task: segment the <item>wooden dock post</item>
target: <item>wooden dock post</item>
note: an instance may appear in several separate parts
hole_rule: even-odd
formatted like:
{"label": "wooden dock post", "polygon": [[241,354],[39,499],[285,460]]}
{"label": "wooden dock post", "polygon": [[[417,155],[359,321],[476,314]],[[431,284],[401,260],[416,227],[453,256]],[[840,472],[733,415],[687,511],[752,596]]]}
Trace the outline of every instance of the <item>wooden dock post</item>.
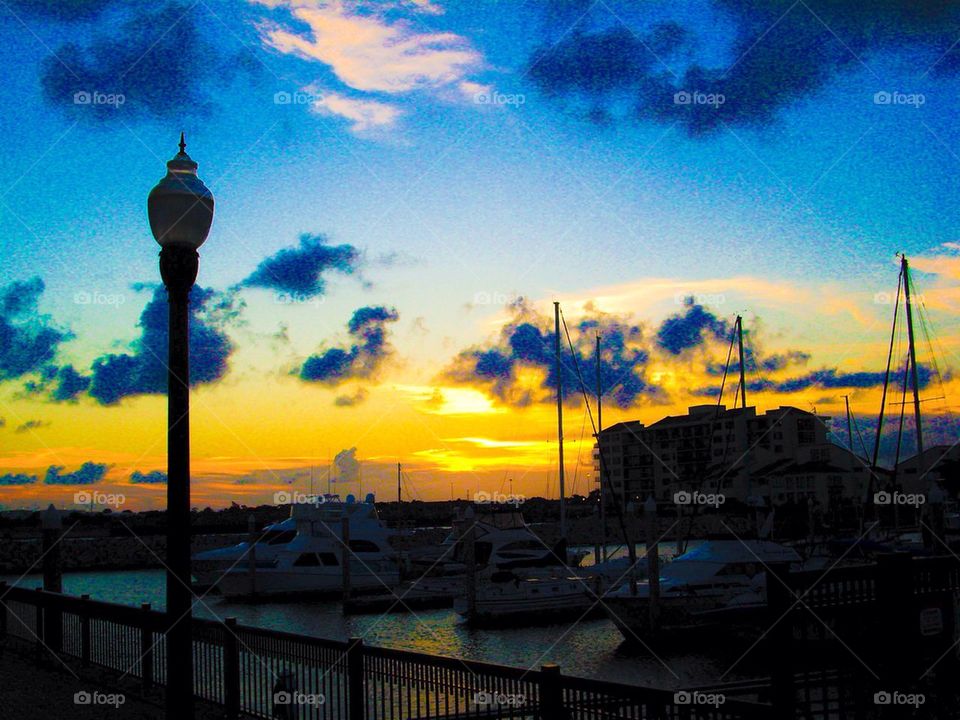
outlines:
{"label": "wooden dock post", "polygon": [[766,637],[766,654],[769,664],[771,676],[771,702],[773,709],[772,717],[783,718],[794,718],[795,697],[793,660],[794,654],[792,647],[794,618],[791,608],[794,603],[793,593],[787,584],[789,569],[789,563],[769,563],[766,575],[767,625],[771,628]]}
{"label": "wooden dock post", "polygon": [[463,536],[464,548],[464,560],[466,568],[466,591],[468,611],[467,621],[474,621],[476,617],[477,584],[476,539],[476,521],[473,509],[469,507],[465,515]]}
{"label": "wooden dock post", "polygon": [[[646,533],[646,551],[649,588],[649,621],[651,633],[656,633],[659,629],[659,603],[660,591],[657,511],[657,504],[655,498],[651,495],[644,504],[644,522]],[[636,568],[631,566],[631,593],[636,595]]]}
{"label": "wooden dock post", "polygon": [[345,514],[341,519],[341,561],[343,592],[343,603],[344,611],[346,611],[352,596],[351,581],[350,554],[350,534],[349,519]]}
{"label": "wooden dock post", "polygon": [[256,597],[257,593],[256,543],[258,538],[255,514],[251,513],[248,517],[248,566],[249,588],[249,595],[251,599]]}
{"label": "wooden dock post", "polygon": [[[42,553],[43,589],[48,592],[62,593],[62,568],[60,548],[59,542],[62,534],[62,520],[59,511],[51,503],[43,514],[41,522],[42,532]],[[49,607],[44,614],[45,625],[43,635],[45,642],[51,651],[58,652],[62,649],[62,615],[59,610]]]}

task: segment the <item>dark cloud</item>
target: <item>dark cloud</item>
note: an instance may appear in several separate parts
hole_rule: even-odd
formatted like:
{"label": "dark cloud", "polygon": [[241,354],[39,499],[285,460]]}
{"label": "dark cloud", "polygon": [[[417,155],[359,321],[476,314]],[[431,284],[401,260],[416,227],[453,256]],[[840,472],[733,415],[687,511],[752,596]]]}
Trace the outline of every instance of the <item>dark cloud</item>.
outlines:
{"label": "dark cloud", "polygon": [[44,283],[38,276],[26,281],[14,282],[0,289],[0,380],[15,379],[29,373],[39,371],[55,357],[59,344],[71,337],[68,333],[52,326],[48,317],[39,313],[37,307],[38,300],[44,289]]}
{"label": "dark cloud", "polygon": [[357,388],[354,393],[345,395],[337,396],[334,401],[334,405],[341,407],[351,407],[361,404],[366,399],[368,392],[363,388]]}
{"label": "dark cloud", "polygon": [[71,402],[88,389],[91,383],[91,378],[80,374],[70,363],[61,367],[49,365],[41,369],[39,379],[26,382],[24,386],[28,393],[39,395],[44,395],[57,402]]}
{"label": "dark cloud", "polygon": [[19,425],[15,430],[15,433],[22,434],[48,426],[51,423],[37,419],[31,419]]}
{"label": "dark cloud", "polygon": [[101,481],[104,477],[109,465],[87,461],[79,469],[71,473],[63,473],[63,466],[49,466],[43,484],[52,485],[87,485]]}
{"label": "dark cloud", "polygon": [[37,476],[17,473],[0,474],[0,486],[20,486],[34,484],[38,481]]}
{"label": "dark cloud", "polygon": [[80,394],[86,391],[90,386],[92,379],[77,372],[72,365],[68,364],[58,368],[56,380],[57,384],[52,393],[52,398],[57,401],[68,401],[73,400]]}
{"label": "dark cloud", "polygon": [[[583,109],[581,114],[600,123],[616,118],[633,118],[680,124],[695,136],[728,125],[762,125],[771,121],[781,109],[821,89],[841,71],[862,69],[861,61],[883,53],[901,52],[921,55],[923,67],[933,66],[937,74],[955,73],[960,67],[960,50],[951,46],[960,32],[960,3],[955,0],[886,0],[874,4],[853,0],[812,0],[798,5],[787,0],[713,0],[719,28],[697,37],[696,29],[671,22],[626,28],[603,6],[580,16],[575,28],[560,40],[555,34],[569,29],[557,24],[528,61],[528,75],[546,96]],[[551,3],[550,13],[587,11],[572,3]],[[724,24],[731,27],[724,52],[717,52]],[[624,3],[612,2],[614,12]]]}
{"label": "dark cloud", "polygon": [[[78,118],[100,122],[109,121],[127,122],[133,117],[150,117],[165,120],[181,120],[184,115],[204,113],[211,105],[210,97],[213,90],[227,85],[235,75],[236,68],[250,68],[249,52],[234,56],[227,55],[211,38],[218,38],[216,19],[204,14],[200,7],[175,0],[157,5],[150,3],[124,5],[129,16],[112,34],[101,34],[85,44],[68,43],[58,48],[41,66],[41,83],[47,100]],[[97,2],[78,3],[92,12]],[[39,9],[53,3],[30,2]],[[100,100],[93,93],[101,93]]]}
{"label": "dark cloud", "polygon": [[241,283],[242,286],[263,288],[297,297],[310,298],[323,295],[326,288],[324,273],[335,272],[348,275],[358,272],[361,261],[360,251],[350,245],[330,245],[327,236],[303,234],[297,247],[283,249],[261,262],[253,273]]}
{"label": "dark cloud", "polygon": [[[905,415],[902,436],[900,432],[899,407],[887,411],[881,436],[878,462],[881,466],[892,467],[897,459],[898,435],[900,447],[899,460],[902,461],[916,454],[916,428],[911,406]],[[921,417],[925,448],[941,445],[952,446],[960,435],[960,417],[949,414],[931,413]],[[852,414],[853,450],[862,457],[865,449],[868,460],[872,460],[878,422],[877,415]],[[845,413],[831,418],[828,427],[832,441],[848,448],[848,437]]]}
{"label": "dark cloud", "polygon": [[688,297],[685,301],[685,310],[664,320],[657,333],[656,339],[658,346],[676,356],[685,350],[702,345],[706,337],[725,339],[730,337],[731,327],[726,321],[718,318],[711,312]]}
{"label": "dark cloud", "polygon": [[[133,354],[110,354],[94,360],[89,394],[102,404],[113,404],[128,396],[147,394],[163,394],[167,391],[168,305],[165,288],[158,287],[142,312],[138,325],[141,329],[141,336],[132,343]],[[197,286],[192,291],[190,297],[190,348],[191,358],[190,375],[191,385],[211,383],[223,377],[227,369],[227,361],[234,347],[223,329],[237,317],[238,310],[234,298]]]}
{"label": "dark cloud", "polygon": [[143,473],[140,471],[134,471],[130,476],[130,484],[167,484],[167,474],[159,470],[155,470],[147,473]]}
{"label": "dark cloud", "polygon": [[[535,402],[554,400],[558,377],[555,365],[555,336],[550,318],[539,316],[522,303],[515,306],[515,318],[501,329],[500,338],[491,346],[473,348],[460,353],[445,375],[456,382],[484,384],[500,402],[523,407]],[[649,353],[643,346],[643,333],[641,327],[616,318],[604,316],[584,320],[569,329],[579,365],[589,392],[593,391],[596,368],[595,353],[595,336],[598,331],[602,334],[601,381],[605,392],[619,407],[628,407],[643,395],[655,395],[659,391],[645,380],[644,372]],[[561,331],[562,352],[561,375],[566,397],[571,403],[580,401],[580,382],[565,334]],[[518,380],[518,371],[524,368],[536,368],[546,374],[538,392]]]}
{"label": "dark cloud", "polygon": [[[765,378],[750,380],[746,383],[748,392],[767,391],[781,393],[792,393],[804,391],[811,388],[834,389],[850,389],[875,388],[883,385],[885,372],[880,370],[874,371],[844,372],[829,368],[823,368],[798,376],[775,380]],[[918,379],[921,389],[928,387],[935,377],[935,372],[931,367],[918,363]],[[705,396],[716,396],[719,392],[719,386],[713,386],[694,391],[695,394]],[[899,385],[899,381],[892,379],[891,387]]]}
{"label": "dark cloud", "polygon": [[359,479],[360,463],[356,457],[357,447],[353,447],[339,451],[334,458],[334,464],[337,474],[335,480],[338,482],[354,482]]}
{"label": "dark cloud", "polygon": [[387,340],[387,324],[398,321],[399,316],[395,309],[382,306],[370,306],[356,309],[348,324],[348,331],[354,342],[349,349],[331,348],[310,357],[304,362],[300,370],[300,379],[332,385],[337,385],[349,379],[368,378],[374,375],[392,350]]}

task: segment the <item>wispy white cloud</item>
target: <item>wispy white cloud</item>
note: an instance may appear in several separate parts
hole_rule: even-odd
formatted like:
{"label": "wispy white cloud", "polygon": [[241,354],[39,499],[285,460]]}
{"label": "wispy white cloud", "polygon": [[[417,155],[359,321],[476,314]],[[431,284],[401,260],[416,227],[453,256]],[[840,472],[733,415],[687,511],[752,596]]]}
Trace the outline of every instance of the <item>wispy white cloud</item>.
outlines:
{"label": "wispy white cloud", "polygon": [[[451,32],[419,31],[414,23],[401,19],[388,19],[384,14],[385,7],[395,8],[397,3],[375,4],[346,0],[251,0],[272,8],[284,8],[310,29],[305,33],[269,20],[261,25],[262,38],[270,46],[280,52],[323,63],[329,67],[341,82],[357,91],[397,94],[420,90],[441,88],[458,83],[482,65],[483,59],[466,38]],[[440,8],[427,0],[412,0],[415,12],[438,14]]]}
{"label": "wispy white cloud", "polygon": [[401,110],[393,105],[373,100],[348,97],[337,93],[327,93],[313,103],[313,107],[317,112],[341,117],[350,121],[352,132],[362,135],[374,130],[392,127],[402,114]]}

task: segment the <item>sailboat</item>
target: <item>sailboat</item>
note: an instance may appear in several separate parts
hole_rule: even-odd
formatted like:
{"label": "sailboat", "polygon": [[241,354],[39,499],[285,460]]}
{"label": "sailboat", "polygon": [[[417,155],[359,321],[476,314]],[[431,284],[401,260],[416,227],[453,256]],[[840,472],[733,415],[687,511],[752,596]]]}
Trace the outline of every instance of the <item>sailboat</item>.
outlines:
{"label": "sailboat", "polygon": [[[631,544],[629,561],[625,566],[623,560],[602,560],[587,568],[575,567],[581,557],[575,556],[573,566],[569,563],[554,563],[552,567],[533,568],[523,565],[509,568],[490,566],[475,576],[474,597],[462,596],[455,601],[454,609],[474,624],[503,624],[517,621],[543,623],[569,618],[574,619],[583,617],[585,613],[601,611],[597,596],[608,586],[628,574],[630,566],[636,566],[635,551]],[[559,481],[559,515],[560,539],[551,554],[569,560],[565,499],[565,478],[563,436],[563,390],[561,356],[561,315],[559,302],[554,302],[556,396],[557,400]]]}

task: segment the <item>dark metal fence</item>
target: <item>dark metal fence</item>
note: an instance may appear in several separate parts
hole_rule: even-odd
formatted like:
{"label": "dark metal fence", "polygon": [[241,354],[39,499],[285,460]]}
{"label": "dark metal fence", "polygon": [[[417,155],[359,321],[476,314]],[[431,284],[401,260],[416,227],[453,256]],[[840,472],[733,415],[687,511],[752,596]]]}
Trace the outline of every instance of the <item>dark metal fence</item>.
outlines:
{"label": "dark metal fence", "polygon": [[[227,717],[249,716],[290,720],[412,720],[444,718],[510,718],[534,720],[611,720],[615,718],[670,720],[735,720],[770,717],[770,707],[731,699],[717,706],[692,705],[668,691],[566,676],[553,664],[534,670],[365,645],[360,638],[342,642],[240,625],[232,619],[221,622],[194,618],[193,622],[195,695],[225,707]],[[0,584],[0,640],[34,648],[38,658],[50,650],[77,658],[85,665],[97,665],[140,680],[144,687],[164,686],[166,615],[146,607],[137,608]]]}

